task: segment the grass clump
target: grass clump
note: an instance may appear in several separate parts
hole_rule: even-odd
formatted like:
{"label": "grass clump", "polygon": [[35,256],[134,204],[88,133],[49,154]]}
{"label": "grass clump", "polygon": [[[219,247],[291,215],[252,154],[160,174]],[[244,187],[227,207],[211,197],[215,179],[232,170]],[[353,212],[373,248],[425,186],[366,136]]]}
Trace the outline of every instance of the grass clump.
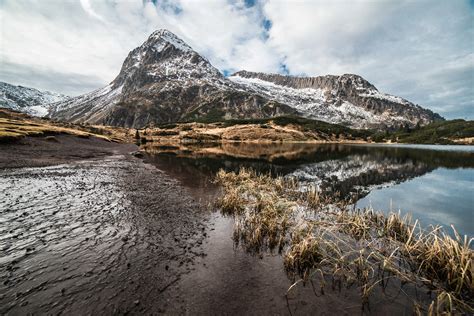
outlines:
{"label": "grass clump", "polygon": [[290,277],[306,282],[318,276],[321,281],[321,293],[328,279],[334,288],[350,287],[355,286],[359,289],[363,304],[368,304],[375,288],[381,287],[383,291],[389,284],[423,289],[435,294],[429,299],[418,302],[416,298],[412,298],[414,311],[431,314],[450,313],[474,313],[472,300],[474,289],[474,276],[472,240],[456,234],[453,238],[439,227],[421,228],[419,221],[412,222],[410,216],[397,213],[384,214],[370,209],[351,209],[346,202],[338,202],[320,194],[315,187],[301,187],[296,180],[259,174],[252,170],[241,169],[238,173],[219,171],[215,180],[223,186],[223,194],[217,203],[224,213],[235,217],[234,241],[253,253],[259,253],[267,248],[271,250],[277,248],[284,256],[284,265]]}
{"label": "grass clump", "polygon": [[254,252],[258,252],[264,249],[268,249],[272,250],[276,248],[281,251],[287,239],[286,236],[288,229],[291,225],[293,220],[291,216],[293,208],[295,204],[285,199],[278,197],[294,185],[291,181],[287,182],[280,178],[275,180],[269,175],[259,175],[253,170],[242,168],[238,173],[219,171],[216,178],[216,182],[222,185],[224,193],[221,198],[216,201],[216,205],[221,208],[222,212],[227,215],[233,215],[236,219],[236,226],[234,234],[234,240],[236,244],[240,243],[245,246],[247,250]]}

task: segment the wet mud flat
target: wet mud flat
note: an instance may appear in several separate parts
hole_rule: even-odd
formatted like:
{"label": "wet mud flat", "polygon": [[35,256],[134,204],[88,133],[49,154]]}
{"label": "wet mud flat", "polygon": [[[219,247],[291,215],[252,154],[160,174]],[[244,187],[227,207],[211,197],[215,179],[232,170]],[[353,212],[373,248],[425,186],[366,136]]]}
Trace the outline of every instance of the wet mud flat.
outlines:
{"label": "wet mud flat", "polygon": [[193,268],[195,259],[204,255],[201,245],[206,234],[206,218],[200,205],[174,181],[155,168],[130,156],[118,155],[97,160],[72,162],[56,166],[24,168],[0,168],[0,314],[85,314],[166,313],[172,300],[167,290],[178,283],[183,274],[189,273]]}
{"label": "wet mud flat", "polygon": [[26,137],[14,143],[0,143],[0,169],[5,168],[37,167],[48,166],[88,159],[99,159],[111,155],[126,154],[137,149],[136,145],[117,143],[94,137],[81,137],[70,135],[57,135],[46,137]]}

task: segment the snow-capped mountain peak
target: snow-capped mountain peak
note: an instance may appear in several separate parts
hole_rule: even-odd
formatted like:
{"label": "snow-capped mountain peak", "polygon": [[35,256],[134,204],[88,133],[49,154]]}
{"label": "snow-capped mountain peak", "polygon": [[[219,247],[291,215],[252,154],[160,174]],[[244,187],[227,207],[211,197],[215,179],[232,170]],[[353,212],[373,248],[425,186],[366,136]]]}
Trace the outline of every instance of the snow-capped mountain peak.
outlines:
{"label": "snow-capped mountain peak", "polygon": [[153,43],[153,47],[158,51],[162,51],[167,45],[171,45],[175,48],[180,50],[184,52],[193,51],[191,47],[173,33],[165,29],[161,29],[152,33],[148,38],[147,42]]}
{"label": "snow-capped mountain peak", "polygon": [[148,83],[159,82],[166,80],[178,80],[186,84],[187,80],[202,79],[217,80],[223,77],[219,70],[212,66],[209,61],[201,56],[196,52],[186,43],[174,34],[166,30],[162,29],[151,34],[147,40],[140,46],[131,51],[123,63],[122,68],[118,76],[112,83],[114,89],[123,86],[125,91],[130,91],[130,89],[136,89]]}

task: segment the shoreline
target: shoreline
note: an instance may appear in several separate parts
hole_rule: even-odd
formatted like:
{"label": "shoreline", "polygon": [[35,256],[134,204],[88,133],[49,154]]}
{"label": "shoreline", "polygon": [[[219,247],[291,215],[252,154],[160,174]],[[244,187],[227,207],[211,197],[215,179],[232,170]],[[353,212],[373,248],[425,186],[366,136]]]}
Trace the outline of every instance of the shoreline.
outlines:
{"label": "shoreline", "polygon": [[56,136],[38,137],[32,137],[28,136],[17,142],[5,144],[5,143],[0,144],[0,169],[4,168],[41,167],[55,165],[82,160],[92,160],[114,155],[124,154],[138,150],[137,146],[133,144],[111,142],[106,140],[94,137],[84,138],[71,135],[54,135]]}

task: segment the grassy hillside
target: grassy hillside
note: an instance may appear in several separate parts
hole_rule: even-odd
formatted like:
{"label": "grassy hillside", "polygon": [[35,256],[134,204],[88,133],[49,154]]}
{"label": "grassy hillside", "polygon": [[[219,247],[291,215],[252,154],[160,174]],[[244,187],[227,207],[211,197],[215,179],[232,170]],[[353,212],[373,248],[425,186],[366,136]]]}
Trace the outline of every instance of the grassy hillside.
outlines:
{"label": "grassy hillside", "polygon": [[460,119],[452,120],[435,122],[425,126],[411,129],[405,128],[391,133],[385,132],[378,132],[373,135],[373,140],[379,142],[391,140],[393,142],[423,144],[445,144],[468,143],[473,143],[469,138],[474,138],[474,121],[467,121]]}
{"label": "grassy hillside", "polygon": [[[369,137],[375,133],[369,130],[360,130],[354,129],[338,124],[333,124],[317,120],[304,118],[295,116],[280,116],[276,117],[259,119],[238,119],[222,120],[221,118],[213,120],[208,118],[199,120],[195,120],[196,122],[207,123],[218,123],[225,127],[238,125],[257,124],[261,125],[263,127],[271,122],[272,122],[276,125],[283,126],[293,125],[298,126],[303,130],[308,132],[312,131],[326,133],[326,134],[343,135],[350,135],[354,137],[365,138]],[[174,124],[168,124],[160,126],[162,128],[166,126],[177,126]]]}
{"label": "grassy hillside", "polygon": [[[297,126],[302,130],[306,132],[314,131],[337,136],[341,135],[365,139],[370,139],[375,142],[391,142],[421,144],[474,144],[474,121],[467,121],[462,119],[443,121],[438,121],[422,127],[408,128],[408,127],[393,131],[381,131],[354,129],[338,124],[333,124],[321,121],[293,116],[282,116],[278,117],[261,119],[235,119],[227,120],[206,118],[195,121],[208,124],[210,123],[219,125],[225,127],[239,125],[255,124],[259,125],[263,128],[271,123],[280,126],[286,126],[290,125]],[[179,123],[175,124],[164,124],[159,126],[159,128],[175,128]]]}

